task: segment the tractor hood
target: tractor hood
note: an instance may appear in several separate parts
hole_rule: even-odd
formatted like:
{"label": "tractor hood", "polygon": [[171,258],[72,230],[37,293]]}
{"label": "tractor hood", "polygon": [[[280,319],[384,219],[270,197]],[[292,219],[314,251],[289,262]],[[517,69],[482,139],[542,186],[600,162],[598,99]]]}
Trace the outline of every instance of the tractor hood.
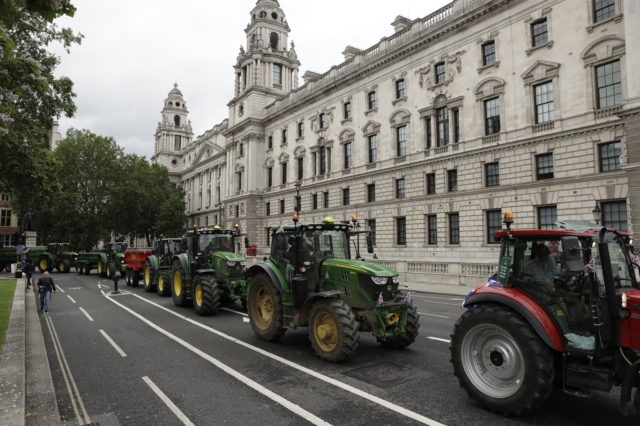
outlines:
{"label": "tractor hood", "polygon": [[235,253],[229,252],[216,252],[212,254],[212,256],[217,257],[219,257],[227,261],[236,262],[244,262],[245,258]]}
{"label": "tractor hood", "polygon": [[334,267],[335,268],[340,268],[376,277],[391,277],[400,275],[396,270],[383,266],[377,264],[359,261],[336,259],[328,259],[324,261],[322,268],[322,276],[326,274],[326,268]]}

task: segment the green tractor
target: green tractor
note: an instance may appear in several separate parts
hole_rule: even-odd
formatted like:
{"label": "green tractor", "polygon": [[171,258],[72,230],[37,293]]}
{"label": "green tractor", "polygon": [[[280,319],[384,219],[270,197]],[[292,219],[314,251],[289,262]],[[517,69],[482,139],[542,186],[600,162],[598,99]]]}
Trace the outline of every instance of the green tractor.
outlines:
{"label": "green tractor", "polygon": [[173,257],[182,253],[182,238],[166,238],[162,237],[154,243],[154,247],[153,254],[144,261],[143,270],[143,278],[144,288],[146,292],[151,292],[156,288],[159,295],[163,297],[171,296],[171,289],[170,285],[171,279],[171,270]]}
{"label": "green tractor", "polygon": [[76,261],[78,254],[73,249],[71,244],[67,243],[50,243],[45,251],[38,256],[37,264],[40,272],[51,271],[55,268],[62,273],[69,273],[72,267],[76,267]]}
{"label": "green tractor", "polygon": [[127,248],[127,244],[123,242],[111,242],[104,245],[102,256],[98,263],[98,273],[102,276],[111,279],[119,271],[121,276],[125,277],[126,267],[124,263],[124,255]]}
{"label": "green tractor", "polygon": [[[187,232],[182,254],[172,256],[171,287],[174,304],[181,307],[193,304],[197,313],[203,316],[216,313],[219,309],[222,302],[233,302],[239,299],[246,308],[247,285],[244,278],[246,262],[243,256],[234,253],[235,240],[242,237],[236,224],[236,230],[222,230],[218,225],[211,229],[202,229],[195,228]],[[245,247],[248,247],[248,239],[245,235]]]}
{"label": "green tractor", "polygon": [[405,348],[415,341],[419,327],[419,315],[409,296],[398,290],[399,282],[398,272],[390,268],[362,261],[356,245],[356,260],[351,260],[350,237],[366,233],[368,252],[373,253],[372,241],[370,232],[353,232],[357,224],[357,217],[352,217],[353,227],[346,223],[335,223],[333,219],[327,217],[320,224],[299,224],[294,214],[294,223],[272,229],[272,245],[269,259],[250,268],[246,275],[249,282],[248,311],[251,326],[258,338],[270,342],[279,340],[288,328],[309,327],[309,336],[315,352],[321,359],[332,362],[346,361],[354,355],[359,341],[359,331],[371,332],[383,346],[395,349]]}

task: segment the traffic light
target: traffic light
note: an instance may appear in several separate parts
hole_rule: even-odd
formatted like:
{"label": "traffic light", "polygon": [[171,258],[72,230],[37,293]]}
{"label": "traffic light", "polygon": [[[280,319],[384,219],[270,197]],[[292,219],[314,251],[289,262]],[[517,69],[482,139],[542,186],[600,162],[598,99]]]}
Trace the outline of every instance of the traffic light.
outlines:
{"label": "traffic light", "polygon": [[20,241],[22,245],[25,245],[26,243],[26,234],[24,231],[21,235],[21,237]]}

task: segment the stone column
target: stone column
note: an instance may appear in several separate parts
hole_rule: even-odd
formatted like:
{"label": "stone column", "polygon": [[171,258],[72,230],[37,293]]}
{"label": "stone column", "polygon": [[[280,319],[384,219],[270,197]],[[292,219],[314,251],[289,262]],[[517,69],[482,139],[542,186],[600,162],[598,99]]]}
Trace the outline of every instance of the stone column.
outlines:
{"label": "stone column", "polygon": [[455,141],[455,130],[454,113],[454,109],[450,108],[448,108],[449,120],[448,124],[449,130],[449,144],[453,144]]}
{"label": "stone column", "polygon": [[438,146],[438,130],[437,121],[436,117],[437,117],[435,110],[431,116],[431,124],[432,144],[432,148],[434,148]]}

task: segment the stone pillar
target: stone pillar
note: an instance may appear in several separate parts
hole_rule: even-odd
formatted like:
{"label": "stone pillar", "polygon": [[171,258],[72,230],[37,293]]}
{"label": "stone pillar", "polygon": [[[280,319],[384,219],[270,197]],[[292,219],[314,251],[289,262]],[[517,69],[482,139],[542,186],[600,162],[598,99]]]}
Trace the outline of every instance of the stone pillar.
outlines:
{"label": "stone pillar", "polygon": [[25,231],[26,237],[26,239],[25,246],[29,248],[36,246],[37,242],[37,233],[34,231]]}

